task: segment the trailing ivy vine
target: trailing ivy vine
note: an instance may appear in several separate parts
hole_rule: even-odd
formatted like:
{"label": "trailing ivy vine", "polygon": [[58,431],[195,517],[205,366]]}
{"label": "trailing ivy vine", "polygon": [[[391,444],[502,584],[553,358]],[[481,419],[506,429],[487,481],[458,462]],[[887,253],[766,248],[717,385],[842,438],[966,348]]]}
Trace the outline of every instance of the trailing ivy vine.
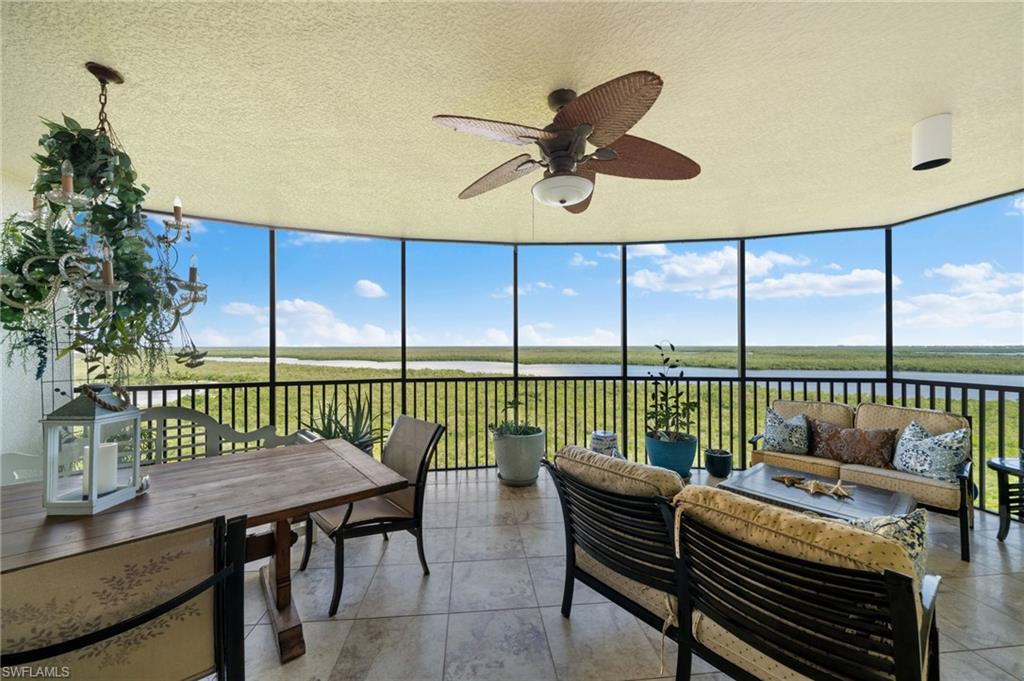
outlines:
{"label": "trailing ivy vine", "polygon": [[[0,324],[8,332],[11,351],[24,350],[36,355],[37,377],[41,377],[52,352],[50,344],[56,326],[69,332],[68,342],[57,354],[58,359],[71,351],[84,354],[91,379],[125,379],[129,364],[139,362],[148,375],[165,359],[178,320],[170,304],[178,290],[173,274],[175,249],[160,248],[146,226],[141,206],[149,188],[139,182],[129,154],[118,148],[104,131],[86,128],[65,115],[62,123],[44,120],[47,130],[38,141],[42,151],[33,156],[39,171],[31,192],[40,197],[61,184],[61,163],[68,159],[74,168],[74,191],[93,200],[75,216],[75,224],[55,219],[65,208],[44,198],[48,218],[17,213],[4,220],[0,254],[3,277],[3,293],[10,299],[39,302],[52,298],[56,304],[24,310],[5,304],[0,311]],[[89,287],[64,285],[55,300],[49,284],[58,273],[58,258],[67,253],[78,254],[77,262],[93,271],[99,265],[99,245],[109,246],[116,280],[128,283],[126,288],[110,297]]]}

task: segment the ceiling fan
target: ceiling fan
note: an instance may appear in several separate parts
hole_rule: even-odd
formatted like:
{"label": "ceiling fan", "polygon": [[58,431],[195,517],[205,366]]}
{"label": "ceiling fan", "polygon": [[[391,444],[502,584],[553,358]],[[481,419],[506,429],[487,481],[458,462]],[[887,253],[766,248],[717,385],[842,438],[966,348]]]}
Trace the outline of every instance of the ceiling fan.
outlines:
{"label": "ceiling fan", "polygon": [[[555,113],[553,122],[542,129],[518,124],[470,117],[439,115],[432,118],[442,126],[516,145],[537,144],[541,154],[539,161],[524,153],[509,160],[479,178],[460,193],[459,198],[468,199],[494,189],[541,168],[545,169],[544,178],[533,186],[533,195],[540,203],[563,207],[571,213],[581,213],[589,207],[597,174],[644,179],[681,180],[693,178],[700,173],[700,166],[686,156],[653,142],[626,134],[652,106],[660,93],[663,83],[660,77],[648,71],[637,71],[613,79],[578,96],[570,89],[555,90],[548,95],[548,105]],[[587,154],[587,142],[596,148]]]}

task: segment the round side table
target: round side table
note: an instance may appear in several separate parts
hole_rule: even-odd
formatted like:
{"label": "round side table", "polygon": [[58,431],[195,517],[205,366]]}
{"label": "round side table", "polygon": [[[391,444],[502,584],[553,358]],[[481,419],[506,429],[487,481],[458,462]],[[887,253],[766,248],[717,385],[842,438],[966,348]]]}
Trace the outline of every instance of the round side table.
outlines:
{"label": "round side table", "polygon": [[[997,537],[998,541],[1004,541],[1009,531],[1011,515],[1016,515],[1020,522],[1024,522],[1024,483],[1020,479],[1024,473],[1020,458],[1011,458],[999,457],[987,461],[987,467],[997,472],[998,488],[999,517],[1000,521]],[[1018,479],[1011,485],[1009,478],[1012,474]]]}

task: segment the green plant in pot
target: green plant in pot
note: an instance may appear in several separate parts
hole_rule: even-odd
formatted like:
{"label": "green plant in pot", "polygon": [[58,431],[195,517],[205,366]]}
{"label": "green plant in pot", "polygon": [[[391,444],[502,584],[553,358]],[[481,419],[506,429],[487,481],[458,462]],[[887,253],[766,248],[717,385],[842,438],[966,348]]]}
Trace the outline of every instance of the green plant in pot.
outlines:
{"label": "green plant in pot", "polygon": [[[368,400],[358,399],[344,407],[334,400],[321,403],[316,413],[310,412],[310,421],[302,425],[326,439],[342,439],[371,455],[375,444],[383,442],[385,436],[382,424],[375,427]],[[378,424],[383,417],[378,417]]]}
{"label": "green plant in pot", "polygon": [[490,426],[493,438],[499,481],[503,484],[511,486],[526,486],[534,484],[538,477],[541,460],[545,457],[546,447],[545,432],[540,428],[518,420],[518,409],[526,403],[516,400],[509,400],[505,407],[505,420]]}
{"label": "green plant in pot", "polygon": [[661,361],[659,370],[648,374],[653,379],[654,395],[645,412],[645,444],[649,462],[654,465],[675,471],[685,478],[689,478],[699,439],[689,432],[693,424],[690,414],[698,406],[696,401],[687,401],[685,393],[679,394],[677,381],[684,376],[679,364],[674,358],[675,346],[668,341],[653,346],[660,351]]}

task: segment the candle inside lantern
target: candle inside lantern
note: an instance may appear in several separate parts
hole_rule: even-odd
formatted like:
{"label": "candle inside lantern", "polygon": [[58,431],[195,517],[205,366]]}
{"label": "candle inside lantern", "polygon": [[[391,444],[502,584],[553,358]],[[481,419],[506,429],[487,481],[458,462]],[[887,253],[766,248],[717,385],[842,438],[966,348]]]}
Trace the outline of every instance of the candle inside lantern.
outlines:
{"label": "candle inside lantern", "polygon": [[114,276],[110,248],[105,246],[103,249],[103,259],[101,265],[101,274],[102,282],[107,285],[114,285]]}
{"label": "candle inside lantern", "polygon": [[74,192],[74,169],[69,160],[64,160],[61,165],[61,186],[63,191],[69,194]]}
{"label": "candle inside lantern", "polygon": [[182,201],[179,196],[175,196],[172,204],[175,221],[180,223],[182,218]]}
{"label": "candle inside lantern", "polygon": [[[118,486],[117,474],[118,470],[118,443],[101,443],[97,455],[92,463],[92,469],[95,473],[97,485],[97,495],[103,495],[117,490]],[[88,495],[91,489],[90,468],[87,467],[83,478],[84,494]],[[88,461],[90,453],[90,446],[84,446],[84,455]]]}
{"label": "candle inside lantern", "polygon": [[189,278],[189,283],[194,284],[198,281],[198,257],[195,253],[190,257]]}

